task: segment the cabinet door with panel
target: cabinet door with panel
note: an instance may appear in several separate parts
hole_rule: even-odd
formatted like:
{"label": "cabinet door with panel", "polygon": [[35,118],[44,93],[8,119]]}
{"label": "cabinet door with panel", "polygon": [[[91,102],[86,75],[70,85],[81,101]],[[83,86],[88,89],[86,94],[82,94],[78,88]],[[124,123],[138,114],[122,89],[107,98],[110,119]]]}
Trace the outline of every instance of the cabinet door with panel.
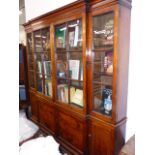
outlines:
{"label": "cabinet door with panel", "polygon": [[90,130],[89,132],[89,136],[88,134],[89,138],[90,145],[89,148],[90,146],[89,154],[92,155],[114,155],[114,153],[112,149],[114,144],[113,145],[114,139],[113,141],[114,135],[114,131],[113,133],[112,127],[111,127],[107,125],[102,125],[104,124],[100,122],[95,120],[96,121],[91,121],[89,125]]}
{"label": "cabinet door with panel", "polygon": [[85,151],[84,148],[85,148],[86,140],[86,124],[85,120],[68,114],[69,113],[64,113],[61,111],[59,111],[58,114],[58,133],[59,139],[72,148],[78,151],[80,151],[80,154]]}
{"label": "cabinet door with panel", "polygon": [[55,111],[53,106],[51,106],[50,102],[46,100],[42,99],[42,101],[39,97],[38,101],[39,107],[39,122],[40,124],[44,129],[49,131],[50,133],[55,134]]}

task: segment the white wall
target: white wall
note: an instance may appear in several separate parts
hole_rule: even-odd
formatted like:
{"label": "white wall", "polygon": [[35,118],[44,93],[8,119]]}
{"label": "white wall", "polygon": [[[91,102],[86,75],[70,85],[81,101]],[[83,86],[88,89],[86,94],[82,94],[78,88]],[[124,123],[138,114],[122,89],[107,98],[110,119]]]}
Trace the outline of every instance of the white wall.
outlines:
{"label": "white wall", "polygon": [[45,13],[49,12],[58,8],[65,5],[75,1],[77,0],[25,0],[26,16],[26,21],[27,21],[36,17]]}

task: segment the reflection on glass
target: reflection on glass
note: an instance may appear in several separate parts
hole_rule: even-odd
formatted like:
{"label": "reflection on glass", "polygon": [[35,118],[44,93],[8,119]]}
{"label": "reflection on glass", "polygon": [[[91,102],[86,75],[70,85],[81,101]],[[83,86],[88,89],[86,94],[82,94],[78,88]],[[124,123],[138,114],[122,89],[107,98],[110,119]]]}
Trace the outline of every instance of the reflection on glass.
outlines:
{"label": "reflection on glass", "polygon": [[65,48],[66,33],[66,28],[67,30],[66,25],[62,25],[58,27],[56,27],[55,38],[56,36],[56,47],[59,48]]}
{"label": "reflection on glass", "polygon": [[114,27],[114,13],[110,13],[106,14],[93,17],[93,38],[94,48],[111,48],[113,47],[113,43]]}
{"label": "reflection on glass", "polygon": [[82,45],[82,23],[80,19],[73,21],[68,24],[68,32],[69,42],[69,46],[70,48],[81,47]]}

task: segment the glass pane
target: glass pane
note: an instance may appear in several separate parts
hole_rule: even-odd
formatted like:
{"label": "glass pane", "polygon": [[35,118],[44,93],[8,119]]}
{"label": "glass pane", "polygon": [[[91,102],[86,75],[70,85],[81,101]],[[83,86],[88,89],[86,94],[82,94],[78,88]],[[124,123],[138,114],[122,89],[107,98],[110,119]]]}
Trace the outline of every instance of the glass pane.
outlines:
{"label": "glass pane", "polygon": [[69,99],[68,92],[68,80],[61,79],[57,79],[57,99],[62,102],[67,103],[69,102],[68,97]]}
{"label": "glass pane", "polygon": [[37,82],[36,80],[37,84],[37,91],[42,92],[43,90],[43,83],[42,74],[37,74]]}
{"label": "glass pane", "polygon": [[28,56],[28,63],[29,61],[28,65],[30,70],[33,70],[34,68],[34,58],[32,53],[29,53]]}
{"label": "glass pane", "polygon": [[45,76],[45,95],[50,96],[52,96],[52,89],[51,76]]}
{"label": "glass pane", "polygon": [[45,51],[49,51],[50,49],[50,32],[49,28],[45,28],[47,29],[43,29],[42,32],[42,42],[43,50]]}
{"label": "glass pane", "polygon": [[82,60],[81,62],[82,58],[82,53],[80,52],[70,52],[69,68],[69,74],[71,79],[78,80],[83,80],[82,73],[83,75],[82,64]]}
{"label": "glass pane", "polygon": [[43,74],[42,73],[42,62],[41,53],[36,53],[36,66],[37,64],[36,68],[37,66],[36,70],[37,68],[37,73]]}
{"label": "glass pane", "polygon": [[83,91],[84,90],[80,89],[74,87],[70,87],[70,102],[75,105],[82,107],[83,107]]}
{"label": "glass pane", "polygon": [[34,84],[34,72],[30,71],[29,72],[29,86],[34,88],[35,87]]}
{"label": "glass pane", "polygon": [[61,61],[57,61],[57,77],[62,78],[67,78],[67,70],[68,66],[67,68],[67,62]]}
{"label": "glass pane", "polygon": [[114,14],[113,12],[93,17],[93,48],[102,48],[109,49],[113,48],[113,44],[114,28]]}
{"label": "glass pane", "polygon": [[59,60],[63,61],[67,61],[67,53],[65,52],[61,52],[56,54],[56,58],[59,62]]}
{"label": "glass pane", "polygon": [[66,29],[67,29],[65,24],[61,25],[57,27],[56,26],[55,35],[56,47],[59,48],[65,48],[66,47],[65,43],[66,45],[65,39],[66,41]]}
{"label": "glass pane", "polygon": [[93,69],[93,84],[94,102],[94,110],[99,112],[105,115],[110,116],[111,116],[112,110],[112,83],[113,65],[113,52],[111,51],[107,51],[109,52],[94,52],[93,54],[94,58]]}
{"label": "glass pane", "polygon": [[39,30],[37,31],[35,31],[34,34],[34,45],[35,49],[34,47],[34,52],[42,52],[42,44],[41,39],[42,41],[41,36],[42,38],[41,33],[41,31]]}
{"label": "glass pane", "polygon": [[68,31],[69,45],[70,48],[78,48],[82,46],[82,23],[80,19],[74,21],[70,22],[69,21],[68,27]]}
{"label": "glass pane", "polygon": [[110,116],[111,116],[112,110],[112,88],[111,86],[107,86],[99,84],[95,84],[94,89],[93,87],[94,101],[94,110],[99,112],[105,115]]}
{"label": "glass pane", "polygon": [[28,52],[31,53],[32,53],[32,34],[30,32],[27,36],[28,49]]}
{"label": "glass pane", "polygon": [[48,76],[52,75],[51,74],[51,61],[45,61],[43,62],[44,66],[44,74]]}
{"label": "glass pane", "polygon": [[[94,50],[93,55],[93,88],[94,102],[93,106],[94,110],[108,116],[112,116],[112,91],[113,63],[113,49],[114,23],[114,13],[111,12],[106,14],[93,17],[93,46]],[[100,51],[97,50],[100,49]]]}

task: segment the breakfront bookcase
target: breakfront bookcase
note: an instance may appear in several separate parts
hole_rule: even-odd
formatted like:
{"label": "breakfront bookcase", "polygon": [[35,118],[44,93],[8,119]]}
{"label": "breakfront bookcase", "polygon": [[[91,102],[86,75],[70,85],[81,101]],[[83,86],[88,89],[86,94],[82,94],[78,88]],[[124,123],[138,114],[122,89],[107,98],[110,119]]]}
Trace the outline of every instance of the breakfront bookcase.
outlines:
{"label": "breakfront bookcase", "polygon": [[38,124],[41,129],[53,135],[60,144],[62,151],[75,155],[117,155],[124,143],[125,135],[127,100],[128,76],[130,25],[131,0],[78,0],[68,5],[31,20],[24,24],[27,35],[27,55],[28,65],[29,87],[29,91],[32,113],[32,120]]}

